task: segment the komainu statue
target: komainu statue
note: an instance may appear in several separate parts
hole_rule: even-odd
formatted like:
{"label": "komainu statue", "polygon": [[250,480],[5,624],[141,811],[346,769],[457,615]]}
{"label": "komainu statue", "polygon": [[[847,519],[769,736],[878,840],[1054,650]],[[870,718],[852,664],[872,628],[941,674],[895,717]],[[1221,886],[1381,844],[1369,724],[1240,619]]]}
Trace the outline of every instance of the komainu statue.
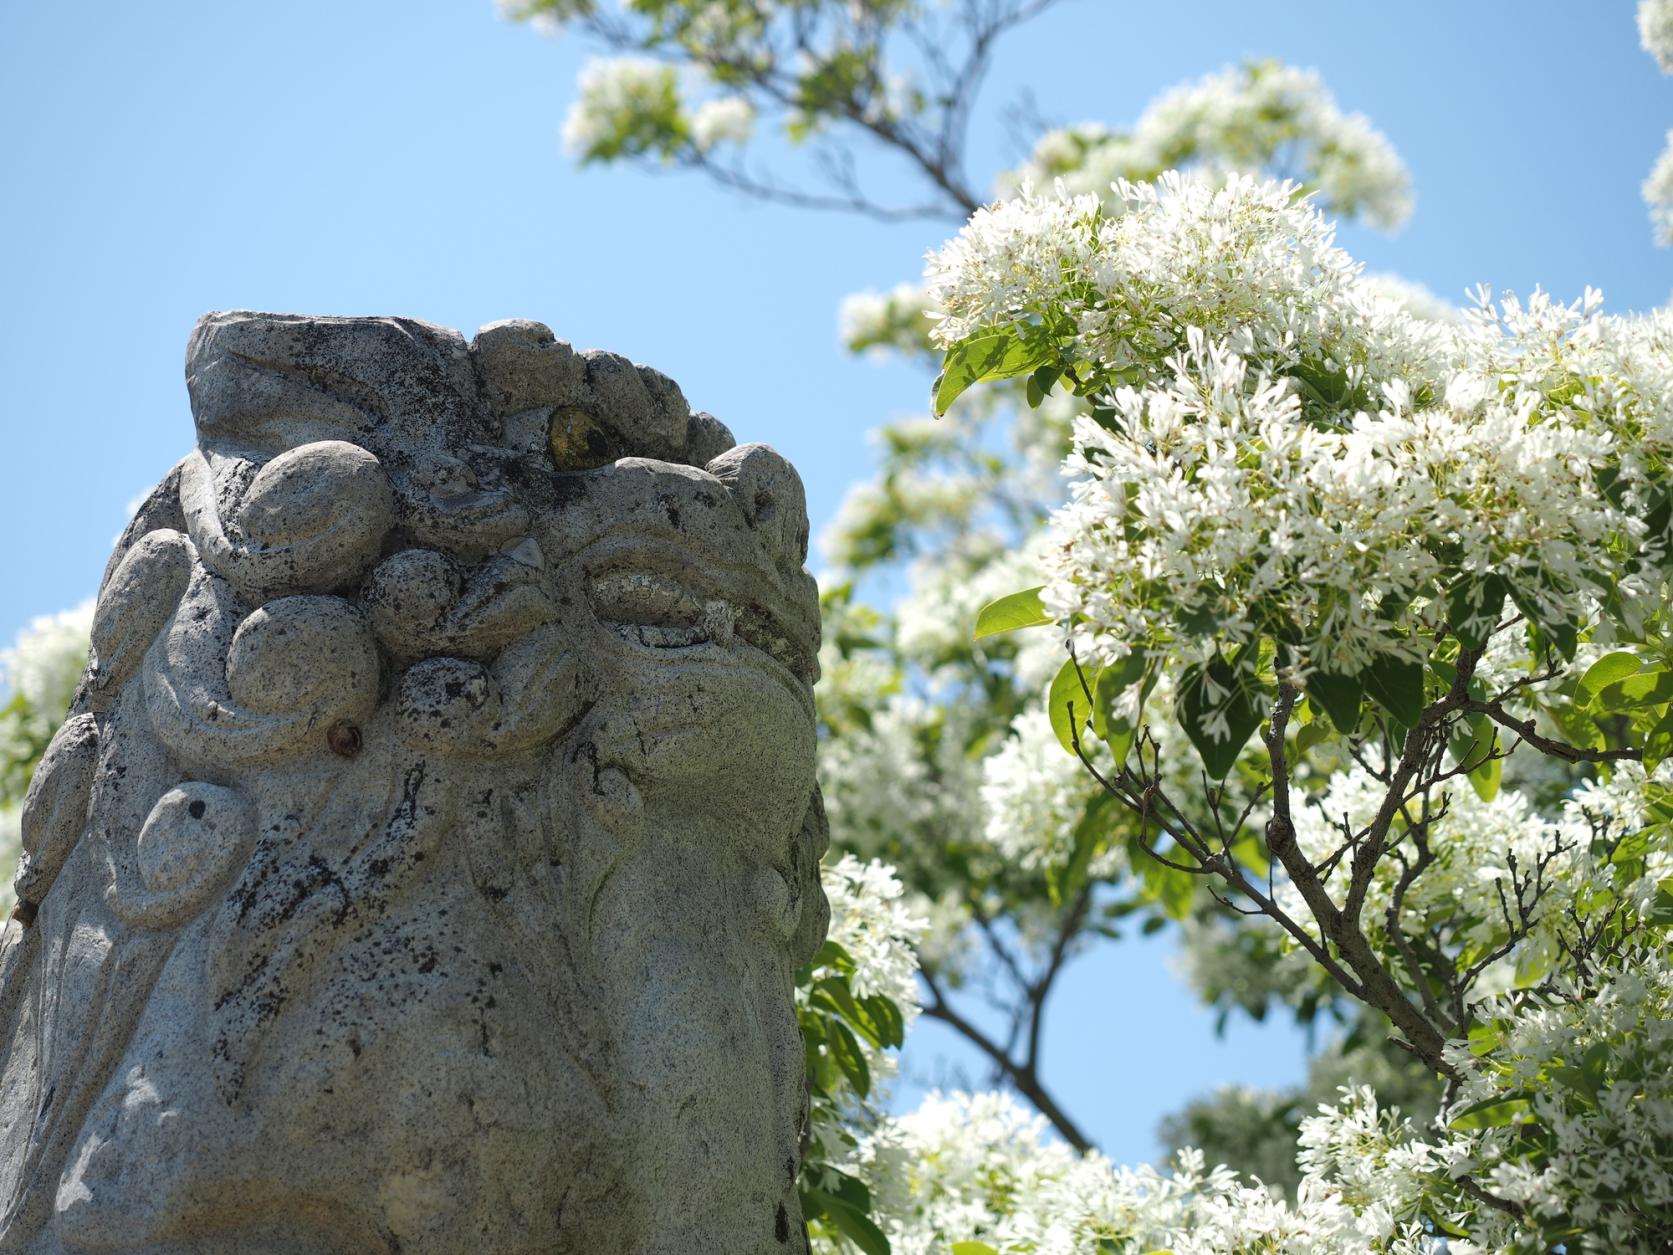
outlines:
{"label": "komainu statue", "polygon": [[817,871],[826,831],[814,779],[813,683],[819,627],[800,480],[769,447],[739,444],[662,374],[605,352],[577,352],[532,321],[496,322],[472,339],[416,320],[315,318],[234,312],[205,317],[191,338],[186,372],[199,443],[138,509],[103,577],[88,673],[28,792],[16,913],[0,947],[0,1255],[405,1252],[745,1255],[806,1249],[795,1186],[806,1101],[792,974],[820,944],[829,916]]}

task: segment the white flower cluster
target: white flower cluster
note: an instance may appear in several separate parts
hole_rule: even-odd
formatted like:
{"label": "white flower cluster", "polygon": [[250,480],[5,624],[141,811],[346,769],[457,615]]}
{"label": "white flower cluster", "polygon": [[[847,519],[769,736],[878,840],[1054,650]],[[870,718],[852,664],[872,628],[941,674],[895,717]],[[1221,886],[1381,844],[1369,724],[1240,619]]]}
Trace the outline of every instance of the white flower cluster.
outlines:
{"label": "white flower cluster", "polygon": [[[1439,620],[1434,589],[1461,574],[1500,574],[1556,622],[1585,622],[1600,586],[1631,600],[1645,592],[1633,562],[1644,538],[1645,470],[1673,433],[1673,317],[1606,318],[1594,294],[1570,307],[1545,298],[1481,305],[1463,325],[1420,318],[1360,280],[1358,267],[1332,243],[1330,225],[1286,186],[1235,177],[1219,188],[1170,174],[1154,185],[1121,187],[1128,212],[1108,217],[1087,197],[1025,195],[979,215],[929,263],[941,344],[1038,324],[1074,338],[1074,348],[1110,386],[1107,421],[1077,421],[1070,504],[1059,514],[1046,604],[1062,622],[1080,622],[1099,656],[1120,659],[1133,647],[1183,648],[1192,657],[1267,631],[1298,629],[1317,666],[1352,675],[1385,651],[1414,650],[1412,633]],[[1611,498],[1598,486],[1597,469],[1618,466],[1631,491]],[[1212,623],[1212,631],[1181,634],[1179,624]]]}
{"label": "white flower cluster", "polygon": [[[983,606],[1026,585],[1044,560],[1049,537],[1041,530],[1017,547],[1003,545],[996,536],[966,547],[965,554],[938,554],[912,563],[908,592],[895,606],[896,646],[903,658],[924,668],[933,680],[936,667],[970,649],[972,629]],[[1059,634],[1033,631],[1004,639],[1017,650],[1014,674],[1018,690],[1032,694],[1042,691],[1067,657]]]}
{"label": "white flower cluster", "polygon": [[0,652],[0,762],[0,913],[11,908],[11,886],[21,842],[20,818],[23,793],[36,760],[65,715],[87,663],[94,603],[89,601],[73,609],[33,619],[8,649]]}
{"label": "white flower cluster", "polygon": [[935,322],[931,338],[944,348],[966,339],[979,329],[1009,324],[1033,311],[1056,307],[1063,298],[1067,280],[1081,273],[1093,256],[1100,222],[1099,198],[1089,194],[1069,196],[1060,184],[1057,195],[1037,197],[1027,185],[1017,197],[979,208],[956,238],[927,256],[925,278]]}
{"label": "white flower cluster", "polygon": [[1643,185],[1642,194],[1651,211],[1651,217],[1657,243],[1666,246],[1673,246],[1673,131],[1670,131],[1664,148]]}
{"label": "white flower cluster", "polygon": [[[864,1170],[895,1255],[942,1255],[952,1243],[975,1240],[1004,1255],[1081,1255],[1093,1251],[1170,1251],[1177,1255],[1247,1255],[1277,1251],[1290,1255],[1364,1255],[1367,1251],[1419,1255],[1435,1248],[1411,1215],[1410,1188],[1433,1158],[1426,1148],[1409,1149],[1403,1122],[1379,1110],[1369,1091],[1361,1091],[1304,1123],[1303,1143],[1317,1171],[1308,1173],[1293,1206],[1258,1184],[1245,1184],[1224,1167],[1207,1170],[1199,1153],[1185,1151],[1170,1170],[1117,1168],[1096,1153],[1082,1157],[1046,1136],[1044,1122],[1001,1093],[931,1095],[916,1112],[884,1123],[861,1148]],[[1354,1175],[1339,1180],[1337,1165],[1349,1161]]]}
{"label": "white flower cluster", "polygon": [[822,869],[822,880],[832,909],[828,939],[846,950],[857,967],[850,984],[856,997],[880,995],[894,1002],[908,1023],[916,1018],[919,1008],[915,947],[927,924],[924,918],[906,905],[903,887],[893,868],[876,860],[863,862],[851,855],[845,855]]}
{"label": "white flower cluster", "polygon": [[949,834],[980,831],[977,803],[977,765],[966,757],[958,727],[946,723],[959,717],[958,707],[940,709],[920,697],[895,694],[871,711],[868,727],[855,727],[821,743],[820,775],[835,845],[871,856],[883,853],[892,841],[944,842]]}
{"label": "white flower cluster", "polygon": [[1094,124],[1049,132],[1039,142],[1029,162],[1000,182],[1007,194],[1027,183],[1046,184],[1061,177],[1072,192],[1096,194],[1118,212],[1123,206],[1109,191],[1119,181],[1153,179],[1169,169],[1192,167],[1213,183],[1235,172],[1252,173],[1278,165],[1296,170],[1336,211],[1386,229],[1398,228],[1410,216],[1413,200],[1410,176],[1388,139],[1361,114],[1344,114],[1316,72],[1274,63],[1261,63],[1241,68],[1229,68],[1169,91],[1150,104],[1129,135]]}
{"label": "white flower cluster", "polygon": [[[836,517],[819,539],[825,558],[841,570],[866,564],[878,539],[899,523],[952,519],[965,520],[983,504],[988,483],[970,473],[916,466],[885,477],[859,481],[850,486],[839,505]],[[896,434],[899,429],[890,427],[877,434],[885,436]]]}
{"label": "white flower cluster", "polygon": [[1664,72],[1673,73],[1673,0],[1640,0],[1637,12],[1637,23],[1641,44],[1645,51],[1654,57]]}
{"label": "white flower cluster", "polygon": [[672,64],[642,55],[590,59],[579,76],[578,93],[566,116],[562,132],[564,148],[571,155],[585,160],[649,154],[670,158],[685,149],[704,155],[721,144],[745,144],[753,135],[756,119],[754,107],[745,97],[728,94],[711,97],[690,110],[681,90],[680,74]]}
{"label": "white flower cluster", "polygon": [[[1099,793],[1099,787],[1077,759],[1062,752],[1043,705],[1020,714],[997,752],[983,760],[981,798],[986,814],[986,840],[1016,866],[1031,870],[1066,862],[1072,852],[1078,829],[1090,803]],[[1095,860],[1090,872],[1099,878],[1113,874],[1122,859],[1119,850],[1110,849]]]}
{"label": "white flower cluster", "polygon": [[[907,905],[903,888],[893,868],[876,860],[864,862],[846,854],[820,871],[832,914],[827,940],[840,946],[854,965],[847,984],[855,998],[885,997],[892,1002],[908,1027],[919,1015],[916,950],[928,925],[926,919]],[[833,1166],[850,1160],[855,1139],[851,1127],[870,1123],[872,1107],[846,1080],[832,1092],[813,1094],[809,1116],[809,1163]],[[855,1038],[873,1086],[870,1104],[877,1103],[877,1084],[894,1075],[896,1057],[863,1038]],[[812,993],[822,980],[839,974],[834,968],[815,966],[810,983],[796,987],[798,1012],[808,1015]]]}
{"label": "white flower cluster", "polygon": [[901,283],[887,292],[865,291],[844,297],[839,309],[839,331],[841,342],[849,351],[880,355],[891,349],[910,353],[927,351],[929,329],[927,297],[921,284]]}
{"label": "white flower cluster", "polygon": [[[1498,1038],[1486,1060],[1478,1060],[1461,1044],[1453,1050],[1454,1062],[1470,1077],[1452,1107],[1456,1117],[1496,1101],[1526,1113],[1478,1132],[1464,1148],[1469,1166],[1496,1194],[1528,1209],[1534,1220],[1557,1220],[1578,1230],[1569,1249],[1639,1255],[1665,1251],[1673,1235],[1673,1174],[1668,1173],[1668,1146],[1673,1143],[1673,1098],[1665,1081],[1673,1067],[1673,972],[1663,948],[1639,949],[1610,971],[1600,987],[1553,999],[1501,999],[1487,1028]],[[1505,1223],[1499,1237],[1507,1243],[1516,1235]]]}
{"label": "white flower cluster", "polygon": [[642,55],[591,59],[582,69],[578,82],[579,94],[568,110],[562,129],[563,146],[570,155],[583,158],[602,154],[626,136],[678,119],[680,110],[677,74],[672,66]]}
{"label": "white flower cluster", "polygon": [[692,115],[690,126],[693,145],[700,151],[706,152],[723,142],[745,144],[752,136],[756,118],[754,106],[744,98],[735,96],[721,96],[703,102]]}
{"label": "white flower cluster", "polygon": [[6,650],[0,652],[0,671],[11,694],[22,697],[32,708],[59,721],[68,707],[87,660],[94,605],[91,599],[74,608],[54,614],[35,617]]}

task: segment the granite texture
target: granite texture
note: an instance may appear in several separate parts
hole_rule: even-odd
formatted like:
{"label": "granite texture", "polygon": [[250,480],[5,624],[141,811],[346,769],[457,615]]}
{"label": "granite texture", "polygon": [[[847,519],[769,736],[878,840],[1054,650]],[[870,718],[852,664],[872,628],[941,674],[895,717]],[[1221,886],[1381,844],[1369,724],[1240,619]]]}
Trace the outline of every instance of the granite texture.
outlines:
{"label": "granite texture", "polygon": [[142,505],[106,568],[88,674],[29,791],[17,913],[0,940],[0,1253],[538,1252],[747,1255],[805,1249],[794,1181],[806,1101],[792,975],[823,939],[828,913],[816,872],[825,832],[814,777],[813,681],[819,628],[801,484],[785,460],[691,409],[669,378],[611,353],[574,351],[537,322],[496,322],[472,339],[420,321],[227,313],[201,320],[186,359],[198,444]]}

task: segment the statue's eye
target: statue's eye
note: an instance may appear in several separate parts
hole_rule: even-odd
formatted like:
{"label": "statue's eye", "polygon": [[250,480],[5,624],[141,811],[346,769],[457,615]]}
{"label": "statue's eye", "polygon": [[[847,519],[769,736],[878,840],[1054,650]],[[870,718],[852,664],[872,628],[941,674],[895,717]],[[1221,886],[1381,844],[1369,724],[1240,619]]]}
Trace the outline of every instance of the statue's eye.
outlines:
{"label": "statue's eye", "polygon": [[555,469],[562,471],[579,471],[592,469],[615,461],[622,453],[616,437],[587,410],[572,406],[556,409],[551,416],[548,434],[548,442]]}

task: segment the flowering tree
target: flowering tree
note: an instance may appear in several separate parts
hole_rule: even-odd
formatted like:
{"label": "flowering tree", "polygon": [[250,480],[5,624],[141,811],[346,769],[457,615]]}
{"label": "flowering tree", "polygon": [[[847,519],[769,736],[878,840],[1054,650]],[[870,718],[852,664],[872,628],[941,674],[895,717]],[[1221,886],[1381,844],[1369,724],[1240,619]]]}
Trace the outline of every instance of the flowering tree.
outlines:
{"label": "flowering tree", "polygon": [[[1673,1112],[1658,1081],[1673,1064],[1673,835],[1665,761],[1673,752],[1673,683],[1665,611],[1673,489],[1666,470],[1673,415],[1673,315],[1606,317],[1594,292],[1574,304],[1481,297],[1460,324],[1419,318],[1369,285],[1295,186],[1233,176],[1222,187],[1170,173],[1152,184],[1118,184],[1118,212],[1089,195],[1025,193],[980,213],[929,265],[936,340],[946,352],[938,406],[988,378],[1031,377],[1035,395],[1064,384],[1091,401],[1065,465],[1072,491],[1039,554],[1044,585],[1003,599],[984,616],[1006,626],[1055,625],[1070,651],[1049,698],[1062,741],[1107,798],[1139,820],[1135,853],[1210,885],[1228,909],[1262,918],[1334,986],[1388,1019],[1399,1045],[1444,1081],[1441,1121],[1425,1135],[1385,1130],[1403,1163],[1352,1209],[1387,1241],[1440,1233],[1494,1248],[1660,1250],[1673,1240]],[[1349,1201],[1359,1165],[1339,1151],[1309,1176]],[[1144,711],[1164,688],[1190,749],[1155,734]],[[1275,865],[1262,870],[1240,847],[1255,824]],[[1507,759],[1532,779],[1526,789],[1502,787]],[[1185,755],[1197,777],[1183,785],[1169,762]]]}

